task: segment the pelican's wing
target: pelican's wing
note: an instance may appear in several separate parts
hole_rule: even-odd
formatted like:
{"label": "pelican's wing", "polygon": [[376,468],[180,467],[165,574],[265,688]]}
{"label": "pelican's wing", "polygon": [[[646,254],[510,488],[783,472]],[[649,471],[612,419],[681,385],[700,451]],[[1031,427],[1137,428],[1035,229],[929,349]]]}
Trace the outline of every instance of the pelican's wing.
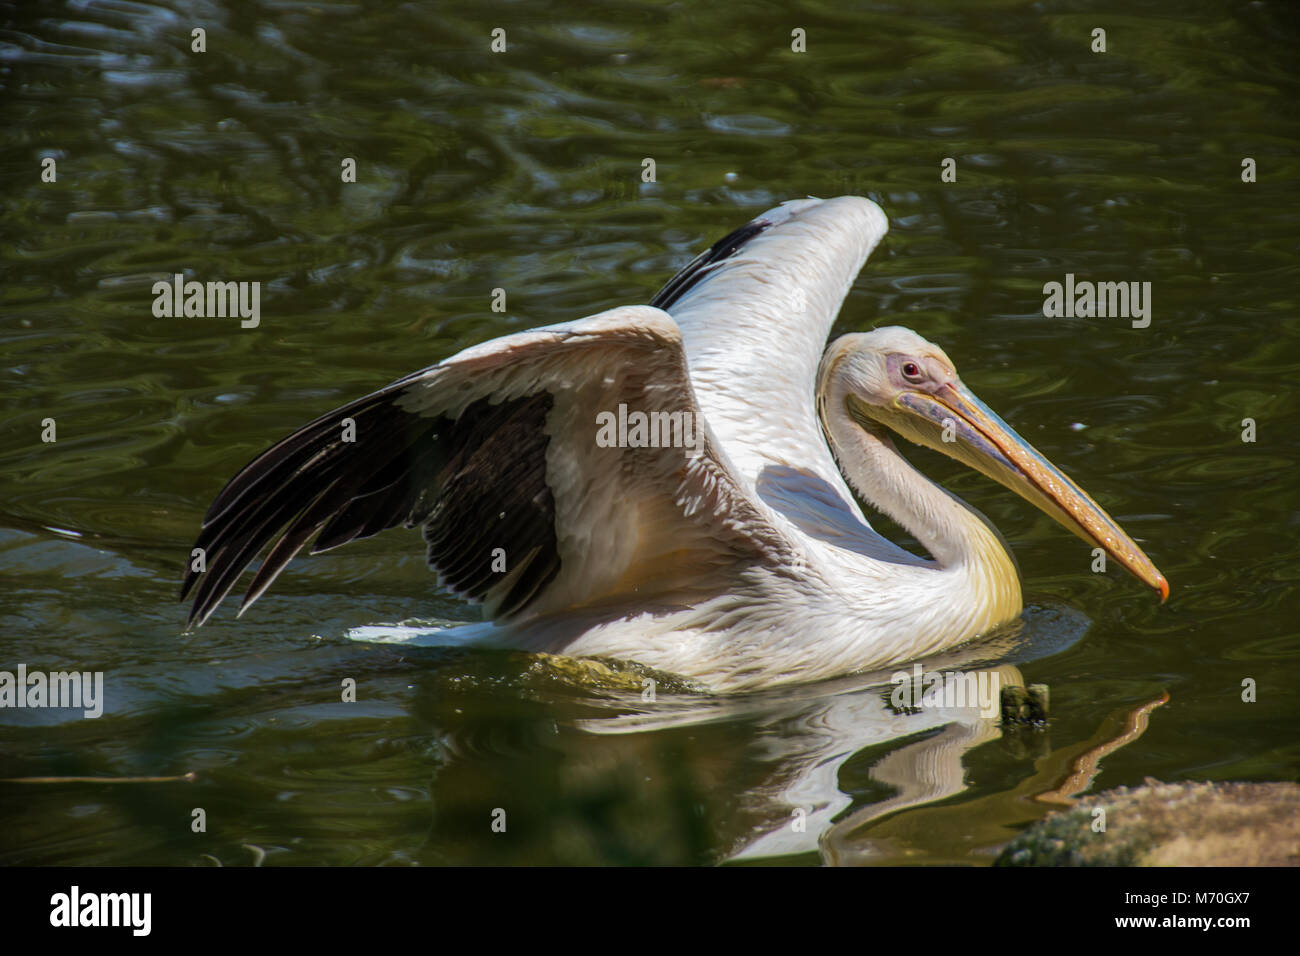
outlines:
{"label": "pelican's wing", "polygon": [[[463,597],[484,602],[491,617],[517,619],[621,597],[693,592],[725,582],[724,572],[740,563],[789,560],[789,541],[767,521],[765,509],[740,489],[696,405],[678,328],[664,311],[641,306],[615,309],[575,322],[512,335],[474,347],[321,417],[273,446],[244,468],[219,494],[204,520],[197,546],[204,550],[206,571],[186,575],[182,598],[197,584],[190,621],[204,622],[264,547],[272,546],[244,597],[245,607],[259,596],[314,534],[313,554],[397,526],[424,526],[429,560],[444,585]],[[600,426],[619,417],[623,405],[627,446],[646,440],[680,447],[605,447]],[[648,415],[656,431],[636,433],[636,412]],[[694,448],[686,446],[692,426],[702,430]]]}
{"label": "pelican's wing", "polygon": [[874,202],[861,197],[845,196],[827,200],[793,200],[766,212],[712,246],[683,269],[650,302],[672,314],[681,329],[690,372],[702,410],[747,485],[752,488],[767,465],[797,467],[837,487],[851,501],[824,440],[813,402],[817,372],[832,324],[859,271],[888,228],[886,216]]}

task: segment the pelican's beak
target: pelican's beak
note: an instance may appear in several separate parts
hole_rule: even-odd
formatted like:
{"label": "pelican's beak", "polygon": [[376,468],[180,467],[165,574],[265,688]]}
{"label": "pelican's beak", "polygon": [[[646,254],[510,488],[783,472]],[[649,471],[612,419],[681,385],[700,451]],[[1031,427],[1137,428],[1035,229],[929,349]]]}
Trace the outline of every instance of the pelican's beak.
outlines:
{"label": "pelican's beak", "polygon": [[927,392],[907,390],[898,395],[891,409],[856,407],[856,396],[850,396],[850,410],[857,418],[866,413],[913,442],[933,448],[972,467],[1025,498],[1086,541],[1093,543],[1144,583],[1159,592],[1162,604],[1169,595],[1169,584],[1145,553],[1091,497],[1029,444],[958,380]]}

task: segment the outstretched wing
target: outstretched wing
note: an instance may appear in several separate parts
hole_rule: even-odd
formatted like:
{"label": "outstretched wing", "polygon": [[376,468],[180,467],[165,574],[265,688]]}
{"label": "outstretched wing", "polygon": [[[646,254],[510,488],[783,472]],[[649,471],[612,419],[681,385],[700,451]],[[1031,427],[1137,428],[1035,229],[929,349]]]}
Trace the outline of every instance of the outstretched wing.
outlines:
{"label": "outstretched wing", "polygon": [[680,327],[697,400],[718,441],[726,447],[737,484],[807,535],[869,555],[879,555],[882,548],[896,561],[903,553],[874,532],[844,480],[825,440],[814,401],[820,361],[835,318],[860,269],[889,227],[878,205],[862,197],[844,196],[826,200],[812,198],[786,202],[759,215],[696,257],[650,301],[669,312]]}
{"label": "outstretched wing", "polygon": [[768,510],[741,488],[697,408],[677,325],[657,307],[617,308],[586,319],[496,339],[468,350],[324,415],[276,444],[240,471],[211,504],[196,545],[204,551],[205,571],[187,573],[181,597],[196,589],[189,622],[204,623],[260,552],[271,547],[244,596],[243,608],[255,601],[314,535],[313,554],[398,526],[424,526],[429,561],[446,588],[483,604],[493,619],[515,619],[620,599],[699,594],[727,585],[728,575],[745,564],[789,561],[791,542],[769,520]]}
{"label": "outstretched wing", "polygon": [[832,325],[862,266],[888,229],[887,219],[876,204],[862,197],[791,200],[758,216],[718,242],[691,262],[650,301],[670,313],[681,329],[690,370],[701,407],[719,440],[726,446],[741,482],[752,488],[767,467],[798,467],[837,488],[845,502],[853,501],[824,442],[813,399],[819,366]]}

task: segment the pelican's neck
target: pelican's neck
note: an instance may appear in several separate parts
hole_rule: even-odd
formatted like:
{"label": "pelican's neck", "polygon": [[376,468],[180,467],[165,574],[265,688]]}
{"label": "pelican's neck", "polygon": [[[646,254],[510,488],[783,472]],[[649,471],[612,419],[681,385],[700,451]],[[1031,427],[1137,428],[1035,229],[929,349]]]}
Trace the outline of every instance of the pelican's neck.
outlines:
{"label": "pelican's neck", "polygon": [[868,431],[850,417],[839,389],[833,388],[819,396],[819,410],[828,440],[844,475],[857,493],[910,532],[931,554],[941,569],[961,572],[963,596],[976,600],[992,619],[1005,620],[1018,614],[1022,606],[1018,570],[1000,535],[981,513],[921,474],[898,451],[886,433]]}

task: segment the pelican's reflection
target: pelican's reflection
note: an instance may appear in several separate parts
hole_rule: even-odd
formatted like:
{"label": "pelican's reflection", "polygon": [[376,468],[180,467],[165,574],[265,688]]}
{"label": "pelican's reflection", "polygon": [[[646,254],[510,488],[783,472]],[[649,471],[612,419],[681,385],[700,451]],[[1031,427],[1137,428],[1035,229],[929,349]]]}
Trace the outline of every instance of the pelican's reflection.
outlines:
{"label": "pelican's reflection", "polygon": [[[729,721],[743,721],[751,733],[744,759],[731,755],[744,786],[727,797],[738,819],[720,837],[728,844],[719,857],[737,862],[818,853],[827,864],[906,858],[911,849],[891,839],[879,844],[861,835],[875,822],[961,793],[966,788],[963,758],[971,749],[1002,735],[997,702],[999,688],[1025,683],[1016,664],[1057,651],[1080,636],[1087,624],[1072,612],[1031,610],[1023,621],[984,641],[904,667],[818,684],[735,697],[665,697],[634,712],[574,722],[585,732],[598,735],[650,734]],[[846,766],[861,756],[870,759],[865,771],[882,792],[882,799],[850,811],[854,798],[840,782]],[[709,784],[725,786],[729,776],[709,773]],[[751,768],[754,760],[765,769],[756,780]],[[918,672],[925,677],[920,685],[913,682]],[[747,773],[737,765],[752,762]]]}

